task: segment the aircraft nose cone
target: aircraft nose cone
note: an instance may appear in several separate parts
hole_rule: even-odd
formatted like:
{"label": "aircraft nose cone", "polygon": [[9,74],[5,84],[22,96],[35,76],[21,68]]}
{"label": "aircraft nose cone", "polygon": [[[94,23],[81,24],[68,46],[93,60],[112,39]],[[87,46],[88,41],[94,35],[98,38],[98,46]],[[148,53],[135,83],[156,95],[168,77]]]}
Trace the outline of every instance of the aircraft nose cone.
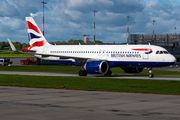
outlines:
{"label": "aircraft nose cone", "polygon": [[173,56],[172,55],[170,62],[175,63],[176,62],[176,58]]}

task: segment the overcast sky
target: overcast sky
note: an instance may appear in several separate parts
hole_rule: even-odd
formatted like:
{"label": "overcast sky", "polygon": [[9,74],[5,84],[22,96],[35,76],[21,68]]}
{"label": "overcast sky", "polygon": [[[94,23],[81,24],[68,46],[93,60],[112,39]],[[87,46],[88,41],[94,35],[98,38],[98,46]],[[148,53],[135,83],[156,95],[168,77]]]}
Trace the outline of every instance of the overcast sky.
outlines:
{"label": "overcast sky", "polygon": [[[100,40],[104,42],[120,42],[118,43],[126,42],[127,38],[127,16],[130,16],[129,23],[130,33],[137,34],[153,34],[153,20],[156,21],[154,26],[155,34],[174,34],[176,26],[176,33],[179,34],[180,32],[180,0],[44,0],[48,4],[45,4],[45,36],[48,42],[53,42],[74,39],[83,39],[83,36],[79,36],[76,34],[85,34],[90,35],[90,41],[93,41],[94,31],[94,15],[93,10],[97,11],[95,18],[96,22],[96,40]],[[25,17],[32,16],[41,30],[42,32],[43,26],[43,4],[41,3],[43,0],[0,0],[0,41],[7,41],[7,37],[14,42],[28,43],[30,41],[28,39],[25,21]]]}

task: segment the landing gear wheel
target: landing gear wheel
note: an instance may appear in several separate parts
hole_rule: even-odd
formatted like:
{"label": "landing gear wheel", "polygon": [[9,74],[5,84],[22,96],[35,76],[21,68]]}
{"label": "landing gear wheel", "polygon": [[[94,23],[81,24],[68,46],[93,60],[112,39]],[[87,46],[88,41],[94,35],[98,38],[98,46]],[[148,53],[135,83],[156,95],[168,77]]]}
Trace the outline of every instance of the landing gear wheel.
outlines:
{"label": "landing gear wheel", "polygon": [[112,75],[112,71],[111,70],[107,70],[109,71],[105,74],[103,75],[107,76],[111,76]]}
{"label": "landing gear wheel", "polygon": [[152,72],[152,68],[147,69],[149,70],[149,78],[153,78],[154,76],[154,74]]}
{"label": "landing gear wheel", "polygon": [[153,78],[154,76],[154,74],[149,74],[149,78]]}
{"label": "landing gear wheel", "polygon": [[79,76],[87,76],[87,71],[80,70],[79,72]]}

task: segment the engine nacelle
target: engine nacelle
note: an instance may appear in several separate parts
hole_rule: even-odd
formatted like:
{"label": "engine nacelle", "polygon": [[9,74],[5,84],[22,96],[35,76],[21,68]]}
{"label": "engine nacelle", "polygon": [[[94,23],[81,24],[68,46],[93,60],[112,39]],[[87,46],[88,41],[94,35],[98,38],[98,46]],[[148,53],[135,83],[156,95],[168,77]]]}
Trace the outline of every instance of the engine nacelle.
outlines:
{"label": "engine nacelle", "polygon": [[85,70],[89,73],[94,74],[101,73],[102,74],[106,74],[107,73],[109,69],[109,65],[108,62],[104,61],[88,61],[85,66]]}
{"label": "engine nacelle", "polygon": [[143,72],[144,68],[140,67],[123,67],[125,68],[121,68],[123,69],[125,73],[139,73]]}

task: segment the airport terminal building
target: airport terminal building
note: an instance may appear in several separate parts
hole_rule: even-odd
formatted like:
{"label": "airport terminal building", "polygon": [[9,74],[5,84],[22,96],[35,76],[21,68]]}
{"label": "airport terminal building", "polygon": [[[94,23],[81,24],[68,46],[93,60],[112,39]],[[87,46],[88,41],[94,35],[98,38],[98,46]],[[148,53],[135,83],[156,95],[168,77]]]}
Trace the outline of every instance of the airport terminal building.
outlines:
{"label": "airport terminal building", "polygon": [[171,34],[129,34],[129,44],[146,44],[150,43],[152,45],[156,45],[161,46],[168,50],[169,52],[170,53],[177,57],[178,58],[180,58],[180,34],[175,34],[177,35]]}

